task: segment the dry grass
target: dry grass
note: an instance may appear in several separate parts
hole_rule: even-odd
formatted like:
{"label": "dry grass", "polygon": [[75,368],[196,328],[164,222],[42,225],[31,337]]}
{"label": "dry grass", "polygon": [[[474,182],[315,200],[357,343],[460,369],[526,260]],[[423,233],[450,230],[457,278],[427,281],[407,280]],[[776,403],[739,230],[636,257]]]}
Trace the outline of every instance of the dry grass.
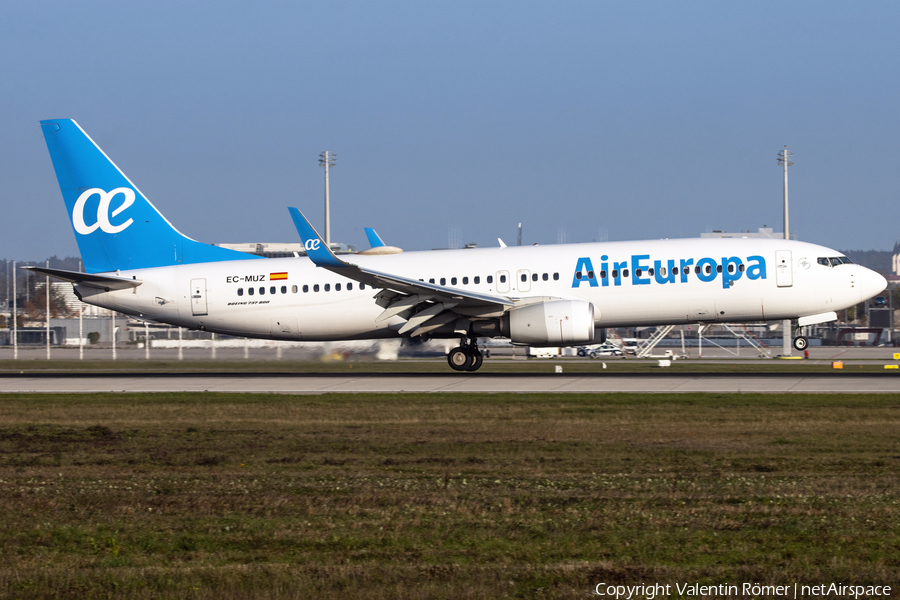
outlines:
{"label": "dry grass", "polygon": [[900,399],[896,396],[809,395],[367,395],[283,396],[219,394],[3,395],[0,414],[0,597],[258,598],[408,598],[587,597],[596,583],[768,582],[897,584],[900,550],[898,487]]}

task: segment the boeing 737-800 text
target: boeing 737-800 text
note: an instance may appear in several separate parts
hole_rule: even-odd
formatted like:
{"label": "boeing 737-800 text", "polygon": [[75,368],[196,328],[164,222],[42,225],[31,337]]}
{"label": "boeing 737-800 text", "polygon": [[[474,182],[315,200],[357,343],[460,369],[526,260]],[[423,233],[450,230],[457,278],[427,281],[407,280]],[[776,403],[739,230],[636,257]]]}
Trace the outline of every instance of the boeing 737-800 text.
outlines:
{"label": "boeing 737-800 text", "polygon": [[[402,337],[458,338],[461,344],[450,352],[447,360],[454,370],[477,371],[483,360],[475,340],[480,337],[505,336],[517,345],[564,346],[591,343],[597,328],[609,327],[796,319],[799,326],[835,320],[837,311],[860,303],[882,291],[887,283],[881,275],[853,263],[836,250],[804,242],[773,239],[683,239],[432,251],[336,256],[296,207],[289,210],[307,251],[307,257],[268,259],[194,241],[177,231],[73,120],[59,119],[40,122],[85,267],[85,273],[33,267],[37,271],[71,282],[82,301],[144,319],[229,335],[300,341],[348,340]],[[794,346],[805,347],[806,340],[798,336]]]}

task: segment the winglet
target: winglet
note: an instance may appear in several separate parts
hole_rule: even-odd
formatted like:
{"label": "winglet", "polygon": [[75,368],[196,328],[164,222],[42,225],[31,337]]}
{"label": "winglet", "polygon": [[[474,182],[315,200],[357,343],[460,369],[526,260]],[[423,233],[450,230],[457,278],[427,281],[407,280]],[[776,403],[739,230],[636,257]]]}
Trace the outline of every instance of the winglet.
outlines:
{"label": "winglet", "polygon": [[383,247],[386,245],[374,229],[369,227],[364,227],[364,230],[368,239],[371,248]]}
{"label": "winglet", "polygon": [[308,256],[316,266],[323,267],[340,267],[347,266],[346,262],[339,260],[301,212],[297,208],[289,207],[288,209]]}

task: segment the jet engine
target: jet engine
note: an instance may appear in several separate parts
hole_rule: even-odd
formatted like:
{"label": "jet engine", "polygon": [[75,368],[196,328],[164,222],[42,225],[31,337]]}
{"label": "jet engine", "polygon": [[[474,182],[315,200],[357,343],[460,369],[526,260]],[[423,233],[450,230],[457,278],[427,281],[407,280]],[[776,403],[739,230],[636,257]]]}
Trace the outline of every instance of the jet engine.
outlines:
{"label": "jet engine", "polygon": [[592,303],[581,300],[552,300],[519,307],[511,310],[503,317],[508,318],[508,334],[513,344],[540,346],[561,346],[591,343],[594,337],[594,307]]}

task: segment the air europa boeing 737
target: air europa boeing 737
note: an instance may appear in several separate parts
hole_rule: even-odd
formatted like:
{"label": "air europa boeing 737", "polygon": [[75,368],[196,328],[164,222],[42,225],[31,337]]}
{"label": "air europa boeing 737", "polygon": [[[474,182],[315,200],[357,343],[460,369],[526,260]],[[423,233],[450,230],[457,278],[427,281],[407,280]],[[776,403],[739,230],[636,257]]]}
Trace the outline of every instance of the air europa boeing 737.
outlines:
{"label": "air europa boeing 737", "polygon": [[[460,339],[460,345],[448,353],[449,366],[459,371],[476,371],[483,362],[475,340],[479,337],[504,336],[523,346],[568,346],[592,342],[597,328],[608,327],[795,319],[799,327],[836,320],[836,312],[866,300],[886,288],[883,276],[853,263],[837,251],[810,243],[772,239],[687,239],[513,247],[336,256],[296,207],[288,209],[307,251],[307,257],[266,259],[195,241],[178,232],[72,119],[44,120],[41,125],[84,264],[86,273],[31,267],[35,271],[70,281],[81,300],[143,319],[236,336],[303,341],[351,340],[405,337]],[[804,337],[793,340],[798,350],[807,347]]]}

